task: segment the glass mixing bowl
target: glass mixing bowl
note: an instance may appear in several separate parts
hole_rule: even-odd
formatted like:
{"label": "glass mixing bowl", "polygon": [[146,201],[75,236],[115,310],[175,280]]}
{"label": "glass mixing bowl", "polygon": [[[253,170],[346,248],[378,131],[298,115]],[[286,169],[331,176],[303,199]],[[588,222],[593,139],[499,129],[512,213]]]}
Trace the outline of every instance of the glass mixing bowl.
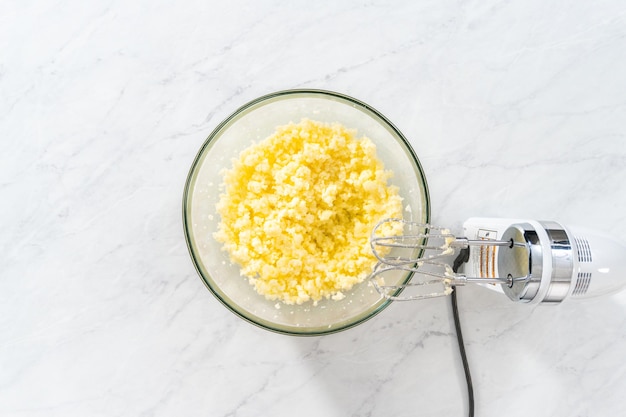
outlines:
{"label": "glass mixing bowl", "polygon": [[[405,219],[428,223],[430,214],[427,183],[419,161],[406,138],[385,117],[370,106],[353,98],[333,92],[316,90],[287,90],[263,96],[243,106],[221,123],[209,136],[198,153],[191,167],[184,190],[183,207],[184,230],[188,247],[197,271],[209,290],[228,308],[242,318],[268,330],[295,335],[320,335],[339,331],[361,323],[377,314],[389,304],[367,281],[353,287],[342,300],[323,300],[314,305],[310,302],[299,305],[290,305],[268,300],[256,292],[245,277],[240,276],[239,266],[230,262],[227,254],[213,237],[220,219],[216,206],[221,190],[222,170],[231,167],[231,161],[254,141],[259,142],[273,133],[276,127],[306,118],[323,122],[338,122],[348,128],[357,130],[357,137],[367,136],[375,143],[379,157],[394,174],[390,182],[398,187],[405,207]],[[412,274],[399,271],[396,275],[385,275],[386,284],[403,284],[410,280]]]}

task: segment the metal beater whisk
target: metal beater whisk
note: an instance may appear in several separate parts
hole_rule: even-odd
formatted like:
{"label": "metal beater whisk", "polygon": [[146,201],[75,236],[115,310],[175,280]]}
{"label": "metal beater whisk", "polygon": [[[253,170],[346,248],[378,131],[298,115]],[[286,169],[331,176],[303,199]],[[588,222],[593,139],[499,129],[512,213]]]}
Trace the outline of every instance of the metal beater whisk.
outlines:
{"label": "metal beater whisk", "polygon": [[[453,286],[459,286],[468,283],[487,283],[510,284],[514,281],[526,279],[523,277],[489,278],[468,277],[454,272],[452,267],[440,259],[455,253],[456,249],[467,249],[471,246],[491,246],[514,247],[514,240],[472,240],[462,237],[456,237],[448,229],[431,225],[407,221],[402,219],[391,218],[380,221],[372,231],[370,242],[373,253],[379,261],[370,277],[372,284],[383,297],[393,300],[416,300],[448,295],[453,291]],[[411,282],[399,285],[386,285],[384,276],[395,270],[413,274]],[[417,290],[416,294],[397,296],[397,291],[411,287]]]}

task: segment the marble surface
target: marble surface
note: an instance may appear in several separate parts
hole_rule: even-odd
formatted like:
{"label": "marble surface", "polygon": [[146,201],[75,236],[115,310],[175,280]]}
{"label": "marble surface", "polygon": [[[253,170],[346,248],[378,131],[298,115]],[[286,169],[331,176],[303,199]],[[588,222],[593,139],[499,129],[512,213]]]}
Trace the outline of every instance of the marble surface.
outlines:
{"label": "marble surface", "polygon": [[[25,417],[84,416],[466,416],[465,386],[447,299],[394,304],[377,317],[353,329],[326,337],[298,338],[272,334],[236,318],[207,291],[192,266],[184,240],[181,221],[182,190],[190,164],[208,134],[228,114],[251,99],[276,90],[308,87],[334,90],[359,98],[380,110],[410,138],[429,180],[434,222],[457,229],[470,216],[507,216],[551,219],[590,226],[626,237],[626,5],[621,1],[470,1],[220,2],[162,1],[10,1],[0,3],[0,400],[0,415]],[[463,287],[458,294],[475,389],[477,416],[617,416],[626,408],[626,294],[553,307],[520,305],[481,287]]]}

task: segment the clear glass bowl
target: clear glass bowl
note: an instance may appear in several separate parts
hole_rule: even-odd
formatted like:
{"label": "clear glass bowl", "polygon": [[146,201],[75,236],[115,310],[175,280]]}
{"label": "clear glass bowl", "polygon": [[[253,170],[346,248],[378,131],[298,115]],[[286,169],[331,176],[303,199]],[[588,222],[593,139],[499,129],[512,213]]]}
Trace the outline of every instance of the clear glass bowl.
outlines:
{"label": "clear glass bowl", "polygon": [[[348,128],[357,129],[357,137],[368,136],[376,145],[378,154],[387,169],[393,170],[394,176],[390,182],[399,187],[405,209],[405,217],[424,223],[429,222],[430,212],[427,183],[418,159],[405,137],[385,117],[370,106],[353,98],[333,92],[317,90],[287,90],[263,96],[243,106],[216,127],[204,143],[192,164],[184,190],[183,207],[184,230],[188,247],[197,271],[209,290],[228,308],[242,318],[268,330],[295,335],[319,335],[340,331],[361,323],[377,314],[389,304],[367,281],[355,286],[343,300],[323,300],[314,306],[311,302],[300,305],[289,305],[268,300],[257,293],[240,272],[238,265],[230,263],[227,252],[222,251],[222,245],[213,238],[220,218],[216,210],[222,181],[221,170],[231,167],[231,161],[255,141],[261,141],[273,133],[276,127],[307,118],[323,122],[338,122]],[[386,275],[386,284],[409,282],[411,274],[399,271],[395,276]]]}

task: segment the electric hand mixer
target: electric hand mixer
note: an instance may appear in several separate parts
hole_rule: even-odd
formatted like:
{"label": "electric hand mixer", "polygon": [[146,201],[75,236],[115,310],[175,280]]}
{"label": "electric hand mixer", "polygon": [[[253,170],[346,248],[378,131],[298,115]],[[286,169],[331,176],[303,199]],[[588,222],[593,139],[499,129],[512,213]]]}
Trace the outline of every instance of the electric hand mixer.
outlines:
{"label": "electric hand mixer", "polygon": [[[374,228],[370,242],[373,251],[379,262],[370,277],[372,284],[383,297],[396,300],[414,300],[448,295],[453,291],[453,287],[470,283],[497,285],[513,301],[529,303],[558,303],[568,298],[589,298],[618,291],[626,285],[626,269],[623,261],[626,256],[626,245],[609,235],[577,227],[566,227],[554,221],[475,218],[465,221],[464,228],[467,235],[472,235],[476,239],[456,238],[448,229],[397,219],[384,219]],[[385,274],[398,270],[414,273],[410,283],[399,285],[385,285]],[[443,259],[456,253],[457,248],[461,250],[453,267]],[[418,291],[415,295],[396,295],[398,290],[409,288]],[[400,235],[383,235],[380,231],[403,229]],[[461,263],[474,277],[456,272]]]}

